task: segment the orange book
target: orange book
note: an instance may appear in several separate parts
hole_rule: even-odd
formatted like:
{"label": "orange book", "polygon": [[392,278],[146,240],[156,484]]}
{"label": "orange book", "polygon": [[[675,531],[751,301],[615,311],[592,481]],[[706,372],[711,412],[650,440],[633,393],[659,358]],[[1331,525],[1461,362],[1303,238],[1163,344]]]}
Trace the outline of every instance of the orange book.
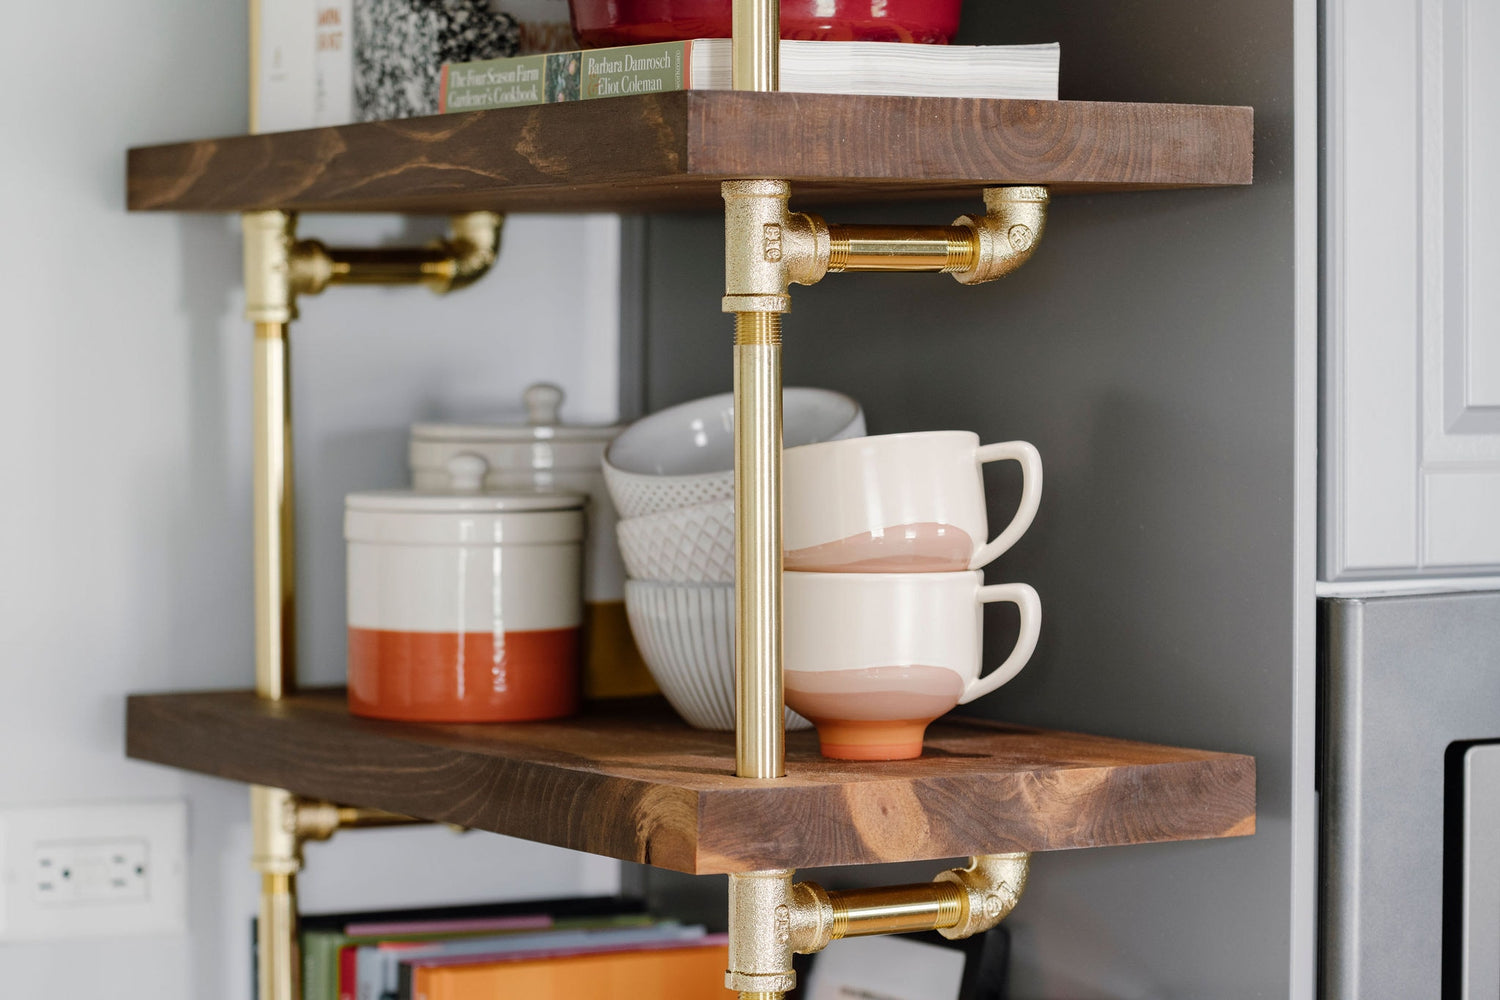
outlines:
{"label": "orange book", "polygon": [[577,1000],[638,1000],[655,997],[664,1000],[727,1000],[736,996],[723,985],[729,955],[722,939],[711,939],[703,945],[494,962],[483,964],[413,968],[413,1000]]}

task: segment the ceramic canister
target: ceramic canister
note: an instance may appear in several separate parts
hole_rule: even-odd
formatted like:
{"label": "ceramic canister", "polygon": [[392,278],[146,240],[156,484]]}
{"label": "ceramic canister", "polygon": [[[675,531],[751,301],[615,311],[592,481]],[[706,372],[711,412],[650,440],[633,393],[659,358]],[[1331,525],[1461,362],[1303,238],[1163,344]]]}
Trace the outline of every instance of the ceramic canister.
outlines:
{"label": "ceramic canister", "polygon": [[523,395],[526,411],[526,423],[421,423],[412,427],[409,458],[416,489],[451,492],[482,489],[491,492],[579,492],[588,496],[584,588],[586,624],[585,691],[591,697],[618,697],[657,691],[631,637],[623,603],[624,570],[615,537],[616,511],[604,483],[601,462],[606,447],[623,428],[618,425],[574,425],[560,422],[559,413],[564,396],[561,388],[543,383],[530,386]]}
{"label": "ceramic canister", "polygon": [[583,616],[581,580],[585,498],[578,494],[436,494],[417,491],[374,491],[346,497],[349,703],[353,714],[402,720],[470,722],[556,718],[576,711],[579,700]]}

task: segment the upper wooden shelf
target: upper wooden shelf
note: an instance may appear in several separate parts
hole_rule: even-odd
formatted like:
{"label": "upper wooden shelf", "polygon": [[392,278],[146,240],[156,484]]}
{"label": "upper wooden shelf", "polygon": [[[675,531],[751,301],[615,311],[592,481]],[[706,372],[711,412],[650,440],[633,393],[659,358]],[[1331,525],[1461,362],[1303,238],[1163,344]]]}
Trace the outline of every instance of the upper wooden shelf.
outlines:
{"label": "upper wooden shelf", "polygon": [[1049,184],[1056,192],[1118,190],[1248,184],[1252,177],[1252,110],[1246,107],[697,91],[473,112],[137,148],[128,153],[128,203],[131,210],[228,212],[258,209],[367,212],[446,213],[484,209],[543,212],[720,209],[719,183],[727,178],[789,178],[798,203],[977,196],[982,185]]}
{"label": "upper wooden shelf", "polygon": [[852,763],[822,759],[811,731],[787,734],[787,777],[773,782],[733,778],[733,734],[692,730],[657,699],[596,703],[575,719],[532,724],[446,725],[379,722],[349,716],[342,691],[333,688],[270,703],[247,692],[136,695],[127,702],[128,756],[351,805],[373,807],[695,874],[944,858],[976,853],[1047,850],[1245,835],[1255,831],[1255,764],[1249,757],[953,718],[932,725],[922,758],[904,762]]}

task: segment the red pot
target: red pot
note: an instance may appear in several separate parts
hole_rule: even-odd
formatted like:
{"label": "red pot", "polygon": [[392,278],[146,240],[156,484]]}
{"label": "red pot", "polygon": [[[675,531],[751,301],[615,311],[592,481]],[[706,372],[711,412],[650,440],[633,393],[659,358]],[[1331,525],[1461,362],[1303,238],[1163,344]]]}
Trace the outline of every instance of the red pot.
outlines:
{"label": "red pot", "polygon": [[[791,39],[887,41],[946,44],[956,32],[962,0],[780,0],[781,37]],[[731,36],[731,0],[569,0],[573,27],[583,46],[594,47],[635,44],[695,38]]]}

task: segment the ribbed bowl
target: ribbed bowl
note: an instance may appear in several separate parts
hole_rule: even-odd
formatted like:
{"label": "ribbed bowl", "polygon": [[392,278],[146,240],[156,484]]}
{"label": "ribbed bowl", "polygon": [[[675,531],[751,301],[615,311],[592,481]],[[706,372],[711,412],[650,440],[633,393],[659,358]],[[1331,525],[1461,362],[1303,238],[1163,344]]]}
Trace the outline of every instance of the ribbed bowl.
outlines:
{"label": "ribbed bowl", "polygon": [[[734,658],[734,584],[683,584],[629,579],[625,585],[625,602],[632,633],[652,675],[673,708],[692,726],[702,729],[728,731],[735,729]],[[807,729],[812,723],[787,708],[785,720],[786,729]]]}

